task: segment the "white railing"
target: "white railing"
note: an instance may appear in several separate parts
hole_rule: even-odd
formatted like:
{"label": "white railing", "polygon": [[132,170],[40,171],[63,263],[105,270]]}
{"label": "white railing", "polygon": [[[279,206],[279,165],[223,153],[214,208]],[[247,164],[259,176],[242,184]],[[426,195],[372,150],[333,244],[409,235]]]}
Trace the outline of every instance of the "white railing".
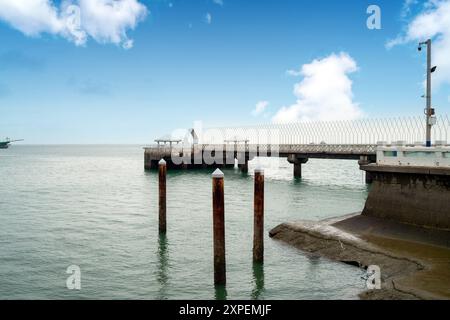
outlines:
{"label": "white railing", "polygon": [[381,146],[377,148],[377,164],[381,165],[402,166],[434,167],[439,167],[450,168],[450,146],[421,147],[411,146]]}

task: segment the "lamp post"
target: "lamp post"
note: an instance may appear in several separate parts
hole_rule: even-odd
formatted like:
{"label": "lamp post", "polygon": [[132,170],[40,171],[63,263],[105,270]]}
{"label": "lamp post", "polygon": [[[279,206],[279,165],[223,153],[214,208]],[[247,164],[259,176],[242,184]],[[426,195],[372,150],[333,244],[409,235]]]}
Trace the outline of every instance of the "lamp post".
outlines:
{"label": "lamp post", "polygon": [[426,146],[431,148],[431,132],[432,126],[436,123],[435,112],[434,108],[431,107],[431,75],[436,69],[436,67],[431,67],[431,46],[432,42],[430,38],[427,41],[419,43],[418,51],[422,51],[422,46],[427,46],[427,77],[426,94],[425,99],[426,97],[426,107],[425,111],[426,119]]}

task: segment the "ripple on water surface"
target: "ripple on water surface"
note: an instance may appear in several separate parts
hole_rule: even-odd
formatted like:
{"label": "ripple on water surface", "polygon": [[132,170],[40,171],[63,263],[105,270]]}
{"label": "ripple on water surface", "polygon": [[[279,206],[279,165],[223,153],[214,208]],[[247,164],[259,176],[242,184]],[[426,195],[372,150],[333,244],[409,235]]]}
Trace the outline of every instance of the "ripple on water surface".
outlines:
{"label": "ripple on water surface", "polygon": [[[227,265],[227,287],[215,289],[213,285],[212,250],[211,170],[169,172],[167,180],[168,215],[168,237],[158,237],[157,208],[157,173],[143,171],[143,150],[138,146],[14,146],[7,150],[0,150],[0,260],[0,299],[60,298],[163,299],[211,299],[218,298],[241,299],[354,299],[364,286],[361,271],[353,267],[310,256],[267,237],[268,231],[279,223],[301,219],[316,220],[361,210],[368,192],[355,161],[311,160],[303,167],[304,179],[300,182],[292,179],[292,167],[285,160],[265,159],[260,161],[266,169],[265,232],[265,265],[252,265],[253,191],[253,179],[234,170],[225,170]],[[66,289],[66,267],[74,264],[80,266],[82,274],[82,288],[79,292]],[[256,160],[250,163],[250,170],[256,166]]]}

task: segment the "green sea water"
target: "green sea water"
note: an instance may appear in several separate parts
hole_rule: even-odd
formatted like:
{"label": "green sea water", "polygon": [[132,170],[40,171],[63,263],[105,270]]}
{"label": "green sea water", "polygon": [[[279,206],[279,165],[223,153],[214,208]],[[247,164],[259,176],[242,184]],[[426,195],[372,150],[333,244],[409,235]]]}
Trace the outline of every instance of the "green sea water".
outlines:
{"label": "green sea water", "polygon": [[[225,170],[225,197],[227,268],[227,288],[217,288],[213,286],[211,170],[189,171],[169,171],[167,179],[167,208],[168,230],[166,238],[158,236],[158,184],[156,172],[145,172],[143,168],[143,151],[141,146],[16,146],[0,151],[0,299],[280,299],[357,299],[357,294],[366,287],[362,271],[357,268],[307,254],[268,237],[268,230],[283,222],[304,219],[318,220],[362,210],[368,191],[356,161],[310,160],[303,168],[303,179],[299,182],[292,178],[292,167],[286,160],[262,159],[261,164],[266,167],[265,197],[265,261],[263,265],[252,265],[253,179],[251,173],[257,160],[250,163],[250,175],[244,175],[233,169]],[[67,268],[72,265],[79,265],[81,272],[81,290],[69,290],[66,285]]]}

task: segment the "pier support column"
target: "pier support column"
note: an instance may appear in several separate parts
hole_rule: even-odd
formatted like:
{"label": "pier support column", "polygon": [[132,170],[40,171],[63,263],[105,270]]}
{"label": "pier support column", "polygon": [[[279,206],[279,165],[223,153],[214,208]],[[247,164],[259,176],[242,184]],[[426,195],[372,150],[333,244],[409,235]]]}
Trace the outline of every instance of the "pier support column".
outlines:
{"label": "pier support column", "polygon": [[372,184],[373,182],[373,174],[370,172],[366,171],[365,174],[365,180],[366,184]]}
{"label": "pier support column", "polygon": [[244,173],[248,173],[248,159],[245,159],[245,160],[244,164],[239,164],[238,166],[241,172]]}
{"label": "pier support column", "polygon": [[[376,162],[376,160],[371,158],[368,156],[361,156],[359,161],[358,162],[359,165],[361,166],[365,166],[370,164]],[[366,171],[365,174],[365,183],[367,184],[371,184],[373,181],[373,176],[372,172]]]}
{"label": "pier support column", "polygon": [[302,178],[302,166],[301,162],[298,162],[293,164],[294,169],[293,173],[294,171],[294,178],[298,178],[298,179]]}
{"label": "pier support column", "polygon": [[248,173],[248,169],[249,155],[245,152],[236,152],[235,155],[238,165],[238,167],[242,173]]}
{"label": "pier support column", "polygon": [[302,164],[303,164],[307,163],[309,159],[308,158],[300,157],[294,154],[292,154],[288,156],[288,162],[293,164],[293,168],[294,178],[299,179],[302,177]]}
{"label": "pier support column", "polygon": [[151,157],[149,153],[145,152],[144,155],[144,169],[147,170],[151,170],[152,168],[152,164]]}

